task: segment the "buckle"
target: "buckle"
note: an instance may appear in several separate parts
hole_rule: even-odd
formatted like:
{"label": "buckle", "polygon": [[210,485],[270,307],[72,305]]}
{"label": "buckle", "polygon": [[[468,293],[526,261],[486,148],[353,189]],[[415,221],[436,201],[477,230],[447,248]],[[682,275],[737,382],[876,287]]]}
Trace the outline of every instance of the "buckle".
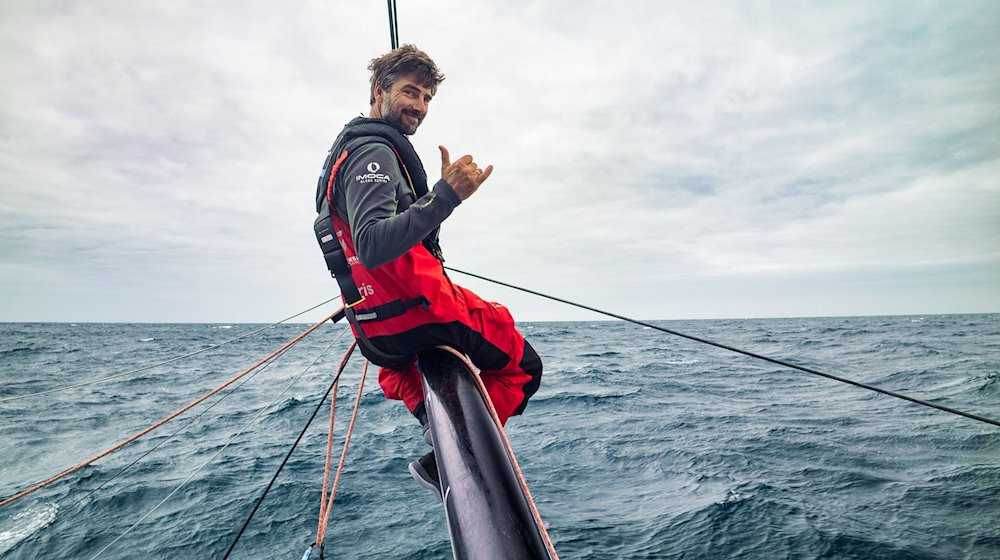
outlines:
{"label": "buckle", "polygon": [[366,300],[366,296],[362,296],[358,301],[348,304],[344,305],[346,306],[344,307],[351,308],[361,303]]}

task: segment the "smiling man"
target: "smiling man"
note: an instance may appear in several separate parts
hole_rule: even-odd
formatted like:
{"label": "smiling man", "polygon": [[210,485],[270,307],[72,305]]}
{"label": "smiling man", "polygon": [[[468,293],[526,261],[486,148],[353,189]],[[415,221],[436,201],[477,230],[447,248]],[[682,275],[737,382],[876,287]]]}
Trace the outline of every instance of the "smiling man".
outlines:
{"label": "smiling man", "polygon": [[[417,131],[444,76],[427,54],[411,45],[405,45],[371,61],[370,117],[357,117],[346,125],[330,150],[316,192],[316,233],[328,267],[340,284],[348,319],[364,356],[380,367],[379,382],[387,398],[401,400],[421,423],[428,440],[423,391],[415,357],[417,351],[439,345],[450,345],[466,353],[478,368],[502,423],[523,411],[531,395],[539,388],[542,371],[541,359],[516,329],[509,311],[499,303],[485,302],[472,292],[453,283],[445,273],[438,238],[440,226],[459,204],[473,195],[492,173],[492,165],[482,169],[469,154],[451,163],[449,151],[441,145],[441,178],[429,190],[425,170],[408,137]],[[417,482],[440,495],[440,486],[433,450],[408,466]]]}

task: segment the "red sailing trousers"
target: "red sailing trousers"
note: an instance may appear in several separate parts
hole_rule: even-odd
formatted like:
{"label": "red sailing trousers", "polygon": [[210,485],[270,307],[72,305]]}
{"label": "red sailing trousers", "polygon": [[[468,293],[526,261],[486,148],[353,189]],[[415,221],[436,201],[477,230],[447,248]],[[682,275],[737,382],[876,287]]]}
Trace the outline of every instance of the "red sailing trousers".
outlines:
{"label": "red sailing trousers", "polygon": [[[481,378],[503,425],[510,416],[522,413],[529,398],[539,388],[542,371],[542,363],[536,352],[516,329],[513,319],[507,308],[498,303],[486,302],[467,289],[455,286],[464,296],[468,306],[468,316],[451,323],[424,325],[404,334],[405,346],[411,349],[446,344],[465,352],[481,372]],[[388,399],[402,400],[412,414],[424,400],[421,378],[414,361],[402,369],[379,368],[379,383]],[[384,345],[387,337],[379,337],[380,345]],[[400,348],[403,352],[412,351]]]}

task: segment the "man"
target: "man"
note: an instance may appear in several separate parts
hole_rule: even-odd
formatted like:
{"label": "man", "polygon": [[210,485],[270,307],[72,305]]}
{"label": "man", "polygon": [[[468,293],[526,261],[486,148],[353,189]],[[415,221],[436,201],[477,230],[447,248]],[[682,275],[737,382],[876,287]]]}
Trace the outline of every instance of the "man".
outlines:
{"label": "man", "polygon": [[[318,186],[316,233],[328,265],[341,287],[348,318],[363,354],[380,367],[379,382],[387,398],[401,400],[423,426],[425,440],[428,426],[421,380],[414,353],[438,345],[450,345],[466,353],[478,368],[502,424],[512,415],[520,414],[540,383],[542,368],[540,357],[515,328],[511,314],[499,303],[485,302],[472,292],[452,283],[445,272],[438,242],[439,227],[458,205],[473,195],[492,173],[492,165],[483,169],[467,154],[452,162],[448,150],[441,145],[441,179],[428,190],[426,172],[407,137],[416,132],[443,77],[430,56],[411,45],[405,45],[371,61],[370,117],[357,117],[346,125],[331,149]],[[441,495],[434,450],[408,465],[417,482]]]}

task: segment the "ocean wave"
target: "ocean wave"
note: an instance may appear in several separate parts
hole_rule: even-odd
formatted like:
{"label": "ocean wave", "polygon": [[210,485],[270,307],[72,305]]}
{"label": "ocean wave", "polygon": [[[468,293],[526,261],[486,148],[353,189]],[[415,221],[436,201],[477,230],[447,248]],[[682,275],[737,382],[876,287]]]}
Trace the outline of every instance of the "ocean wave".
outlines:
{"label": "ocean wave", "polygon": [[700,364],[702,361],[694,358],[674,357],[665,357],[657,361],[645,362],[636,365],[629,369],[631,373],[660,373],[667,369],[686,368]]}
{"label": "ocean wave", "polygon": [[979,383],[975,390],[976,392],[991,395],[1000,393],[1000,373],[994,372],[975,378]]}
{"label": "ocean wave", "polygon": [[29,346],[18,346],[12,348],[4,349],[0,349],[0,356],[11,356],[19,354],[29,353],[34,352],[43,352],[46,350]]}
{"label": "ocean wave", "polygon": [[865,336],[881,332],[863,328],[859,328],[848,326],[830,326],[813,329],[811,332],[817,335],[834,335],[857,336]]}
{"label": "ocean wave", "polygon": [[620,399],[630,397],[641,393],[642,389],[638,386],[633,388],[616,390],[612,389],[596,389],[592,392],[584,392],[564,391],[546,394],[537,395],[531,399],[531,403],[571,403],[594,404],[600,403],[604,401]]}
{"label": "ocean wave", "polygon": [[[293,396],[284,399],[275,406],[272,406],[266,414],[270,416],[282,416],[289,412],[297,409],[310,400],[305,397]],[[329,407],[329,397],[325,404]]]}
{"label": "ocean wave", "polygon": [[941,354],[941,350],[922,341],[890,340],[873,342],[866,347],[866,352],[870,355],[878,355],[881,357],[889,356],[904,355],[910,358],[917,356],[933,356]]}
{"label": "ocean wave", "polygon": [[[995,481],[991,486],[995,488],[1000,484],[1000,466],[993,464],[980,464],[969,466],[956,466],[944,471],[937,475],[928,478],[928,484],[942,484],[944,488],[963,485],[968,485],[973,487],[981,485],[985,481]],[[990,495],[986,498],[993,500],[996,496]]]}
{"label": "ocean wave", "polygon": [[803,469],[794,473],[799,479],[806,480],[822,481],[823,487],[835,489],[839,491],[849,491],[857,489],[864,489],[868,491],[875,491],[895,483],[894,479],[855,469],[831,468],[822,468],[817,466]]}
{"label": "ocean wave", "polygon": [[28,509],[12,515],[6,519],[0,527],[0,557],[2,555],[50,524],[54,521],[59,510],[59,506],[54,503],[37,503],[31,505]]}
{"label": "ocean wave", "polygon": [[551,339],[562,340],[566,337],[571,335],[574,336],[578,333],[574,331],[566,328],[554,328],[550,330],[547,327],[545,330],[540,332],[537,330],[531,333],[531,339],[546,340]]}
{"label": "ocean wave", "polygon": [[605,351],[603,352],[586,352],[578,354],[577,357],[609,357],[620,356],[623,354],[621,352],[613,351]]}
{"label": "ocean wave", "polygon": [[[548,370],[526,411],[507,425],[515,450],[560,553],[567,558],[992,558],[1000,540],[994,494],[1000,483],[1000,431],[870,393],[721,353],[644,337],[638,328],[604,324],[597,330],[585,324],[535,324],[531,334]],[[700,322],[693,328],[725,342],[768,336],[805,363],[843,365],[848,377],[871,382],[894,373],[889,387],[926,398],[942,391],[945,403],[989,415],[1000,389],[994,356],[1000,347],[999,314],[973,330],[965,321],[931,318],[913,327],[906,318]],[[86,558],[155,505],[277,394],[326,345],[317,343],[302,353],[300,347],[190,428],[71,511],[66,508],[170,433],[170,427],[76,474],[43,496],[62,507],[55,519],[2,556],[6,560],[46,557]],[[417,423],[399,402],[386,400],[370,378],[352,441],[326,550],[361,559],[445,557],[450,549],[440,505],[409,479],[407,463],[426,452]],[[41,479],[147,424],[135,415],[149,413],[150,423],[186,401],[275,347],[258,336],[196,358],[195,364],[171,364],[166,375],[135,378],[134,385],[109,384],[106,390],[163,411],[140,411],[99,394],[0,407],[0,438],[8,443],[0,477],[10,483]],[[138,551],[164,557],[202,557],[216,553],[220,537],[238,527],[287,452],[329,382],[330,371],[304,379],[185,488],[107,556],[122,559]],[[160,350],[169,357],[233,335],[207,326],[87,326],[59,340],[60,326],[22,327],[7,349],[32,347],[0,362],[0,376],[19,392],[127,369]],[[277,558],[313,535],[326,443],[327,401],[240,545],[246,558]],[[334,452],[338,454],[357,385],[341,388]],[[300,327],[278,327],[282,343]],[[96,431],[108,435],[103,445],[94,445]],[[0,532],[12,528],[3,511]],[[959,327],[970,336],[948,336]]]}
{"label": "ocean wave", "polygon": [[1000,430],[993,430],[988,432],[971,434],[963,438],[951,440],[953,448],[957,449],[973,451],[979,451],[992,449],[1000,447]]}
{"label": "ocean wave", "polygon": [[1000,468],[993,465],[977,465],[970,467],[958,467],[936,476],[931,476],[924,481],[911,483],[902,494],[901,500],[914,504],[924,504],[929,507],[960,511],[965,515],[971,531],[982,527],[984,533],[996,529],[996,499],[995,492],[982,490],[988,488],[996,489],[1000,483]]}

